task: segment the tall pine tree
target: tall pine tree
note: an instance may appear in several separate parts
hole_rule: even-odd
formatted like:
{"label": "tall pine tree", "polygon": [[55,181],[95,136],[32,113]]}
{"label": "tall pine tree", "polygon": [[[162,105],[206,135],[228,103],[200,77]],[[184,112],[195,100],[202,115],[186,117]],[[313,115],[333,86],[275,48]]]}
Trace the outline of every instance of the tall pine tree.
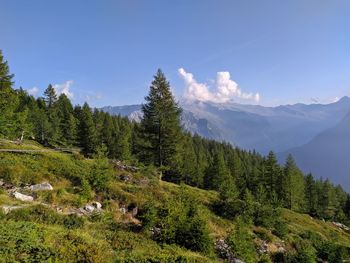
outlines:
{"label": "tall pine tree", "polygon": [[181,109],[175,101],[170,89],[170,85],[162,71],[159,69],[154,77],[148,96],[145,97],[146,103],[142,106],[143,118],[141,122],[141,136],[143,140],[143,150],[145,162],[152,163],[158,167],[166,166],[171,167],[178,156],[179,148],[179,142],[181,134],[181,128],[180,121]]}

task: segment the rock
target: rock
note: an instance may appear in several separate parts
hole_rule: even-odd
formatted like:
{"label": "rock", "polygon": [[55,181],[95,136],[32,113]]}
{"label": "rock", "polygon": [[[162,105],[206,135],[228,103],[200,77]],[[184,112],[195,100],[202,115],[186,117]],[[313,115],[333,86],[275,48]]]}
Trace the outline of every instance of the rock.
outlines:
{"label": "rock", "polygon": [[138,167],[126,165],[121,162],[122,161],[116,160],[112,160],[114,161],[111,161],[116,169],[121,170],[123,170],[131,172],[136,172],[140,169]]}
{"label": "rock", "polygon": [[258,250],[260,254],[264,254],[268,253],[268,243],[265,241],[263,241]]}
{"label": "rock", "polygon": [[51,186],[52,185],[46,182],[43,183],[34,185],[32,185],[28,188],[33,191],[42,191],[46,190],[51,191],[53,190],[53,187]]}
{"label": "rock", "polygon": [[124,207],[120,208],[119,210],[123,215],[127,213],[127,209]]}
{"label": "rock", "polygon": [[12,206],[8,205],[4,205],[0,207],[2,208],[2,209],[5,214],[6,214],[12,211],[17,209],[21,209],[26,207],[29,205],[22,205]]}
{"label": "rock", "polygon": [[19,200],[29,202],[31,202],[35,199],[31,196],[25,195],[20,193],[16,191],[13,194],[14,197]]}
{"label": "rock", "polygon": [[138,213],[138,207],[134,207],[132,210],[132,216],[135,217]]}
{"label": "rock", "polygon": [[237,259],[231,251],[230,246],[227,244],[226,244],[225,240],[221,239],[220,239],[215,242],[215,249],[220,257],[220,258],[225,259],[230,263],[244,263],[244,261]]}
{"label": "rock", "polygon": [[93,205],[87,204],[87,206],[86,204],[84,208],[87,212],[91,213],[94,212],[95,208]]}
{"label": "rock", "polygon": [[332,222],[332,224],[341,229],[346,230],[344,231],[349,231],[350,230],[349,227],[348,227],[345,225],[341,223],[337,222]]}
{"label": "rock", "polygon": [[98,210],[101,210],[102,208],[102,204],[96,201],[91,204]]}
{"label": "rock", "polygon": [[131,175],[125,174],[123,174],[119,176],[120,180],[124,181],[125,182],[130,182],[132,179]]}

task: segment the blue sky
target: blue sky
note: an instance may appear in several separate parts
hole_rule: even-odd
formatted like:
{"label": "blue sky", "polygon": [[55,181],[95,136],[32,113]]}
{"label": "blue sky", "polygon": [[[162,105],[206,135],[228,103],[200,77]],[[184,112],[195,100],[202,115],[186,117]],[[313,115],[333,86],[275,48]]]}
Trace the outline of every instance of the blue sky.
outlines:
{"label": "blue sky", "polygon": [[179,97],[184,94],[188,97],[224,102],[228,99],[241,102],[268,105],[299,102],[310,103],[314,101],[327,102],[350,93],[350,1],[344,0],[319,1],[315,0],[272,1],[250,0],[235,1],[211,0],[143,1],[132,0],[118,1],[76,0],[72,1],[24,0],[0,0],[1,11],[0,36],[0,48],[9,62],[11,71],[15,74],[16,85],[40,95],[49,83],[56,84],[57,91],[68,93],[76,104],[87,100],[93,106],[134,104],[142,102],[157,67],[162,69],[170,81],[175,94]]}

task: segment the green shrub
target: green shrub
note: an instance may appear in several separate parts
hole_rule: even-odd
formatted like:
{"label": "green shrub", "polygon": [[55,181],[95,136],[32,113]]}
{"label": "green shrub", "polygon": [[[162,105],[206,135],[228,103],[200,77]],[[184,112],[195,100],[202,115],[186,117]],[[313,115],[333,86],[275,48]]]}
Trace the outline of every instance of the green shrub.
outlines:
{"label": "green shrub", "polygon": [[256,252],[253,240],[253,236],[249,233],[248,227],[239,219],[238,219],[234,229],[229,235],[226,240],[226,242],[230,247],[231,250],[236,257],[247,262],[256,262]]}
{"label": "green shrub", "polygon": [[289,256],[289,260],[288,261],[292,263],[301,263],[299,262],[308,263],[315,263],[317,259],[316,252],[316,250],[309,244],[304,242],[300,242],[298,245],[296,253]]}
{"label": "green shrub", "polygon": [[274,226],[274,228],[272,232],[273,234],[282,239],[286,238],[286,237],[288,233],[288,228],[287,224],[283,219],[279,218],[275,221]]}
{"label": "green shrub", "polygon": [[263,240],[267,241],[268,242],[272,242],[272,237],[271,233],[267,230],[262,228],[258,228],[254,230],[254,234],[256,234],[256,236]]}
{"label": "green shrub", "polygon": [[79,228],[84,226],[85,221],[83,217],[82,217],[74,214],[66,216],[63,220],[63,224],[66,228],[70,229],[74,229]]}

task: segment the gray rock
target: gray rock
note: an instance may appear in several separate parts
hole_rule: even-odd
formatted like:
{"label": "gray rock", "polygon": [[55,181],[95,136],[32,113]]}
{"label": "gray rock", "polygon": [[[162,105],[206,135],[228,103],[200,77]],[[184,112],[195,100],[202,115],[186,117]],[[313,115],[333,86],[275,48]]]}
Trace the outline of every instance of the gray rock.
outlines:
{"label": "gray rock", "polygon": [[8,205],[4,205],[0,207],[2,208],[2,209],[5,214],[6,214],[12,211],[17,209],[21,209],[26,207],[29,205],[22,205],[12,206]]}
{"label": "gray rock", "polygon": [[127,209],[124,207],[120,208],[119,210],[122,214],[126,214],[127,213]]}
{"label": "gray rock", "polygon": [[99,202],[96,201],[91,204],[98,210],[101,210],[102,208],[102,204]]}
{"label": "gray rock", "polygon": [[230,246],[226,243],[224,239],[220,239],[215,242],[215,249],[220,257],[220,258],[225,259],[230,263],[244,263],[244,261],[237,259],[233,253],[232,252]]}
{"label": "gray rock", "polygon": [[119,176],[120,180],[121,180],[125,182],[130,182],[132,180],[132,176],[127,174],[122,174],[121,176],[120,174],[120,178]]}
{"label": "gray rock", "polygon": [[132,210],[132,216],[135,217],[138,213],[138,207],[134,207]]}
{"label": "gray rock", "polygon": [[29,202],[31,202],[35,199],[31,196],[22,194],[16,191],[13,194],[14,197],[19,200]]}
{"label": "gray rock", "polygon": [[84,208],[87,212],[92,213],[95,211],[95,207],[93,205],[87,204],[87,206],[86,204]]}
{"label": "gray rock", "polygon": [[28,188],[33,191],[42,191],[46,190],[51,191],[53,190],[53,187],[48,182],[44,182],[44,183],[33,185],[32,185]]}

